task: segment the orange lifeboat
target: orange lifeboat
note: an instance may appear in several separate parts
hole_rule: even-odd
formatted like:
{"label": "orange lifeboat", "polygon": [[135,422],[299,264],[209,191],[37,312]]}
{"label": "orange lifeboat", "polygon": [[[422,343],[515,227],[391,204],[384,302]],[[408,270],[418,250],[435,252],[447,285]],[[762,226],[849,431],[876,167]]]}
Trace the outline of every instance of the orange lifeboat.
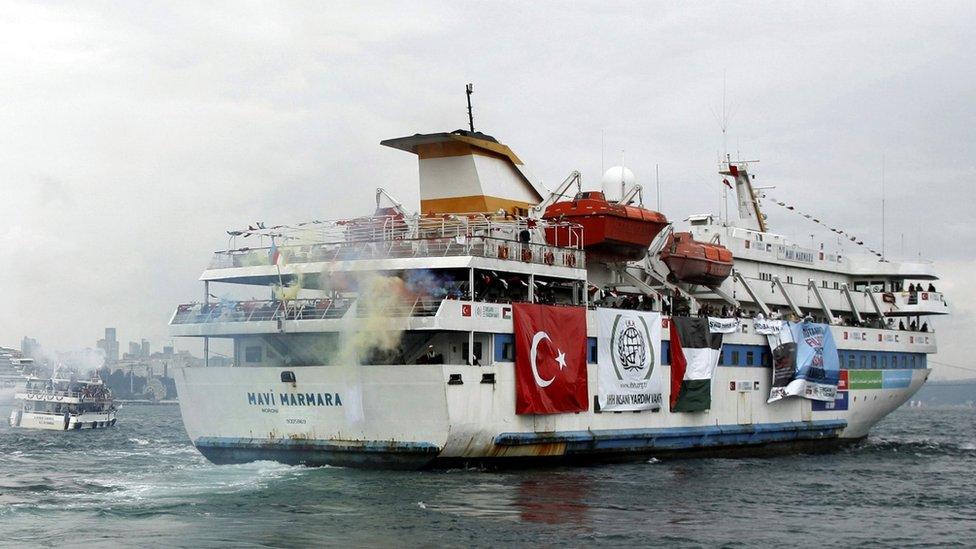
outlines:
{"label": "orange lifeboat", "polygon": [[661,258],[676,279],[681,282],[711,286],[718,286],[730,275],[733,264],[733,257],[731,251],[721,245],[702,242],[695,240],[689,232],[678,232],[670,236],[665,247],[660,253]]}
{"label": "orange lifeboat", "polygon": [[[632,261],[642,259],[652,241],[668,224],[666,217],[658,212],[638,207],[609,202],[601,191],[585,191],[577,193],[573,200],[554,203],[547,208],[542,216],[545,220],[570,222],[582,226],[582,244],[589,257],[607,261]],[[548,244],[565,246],[572,244],[569,240],[573,237],[568,228],[547,228],[546,235]]]}

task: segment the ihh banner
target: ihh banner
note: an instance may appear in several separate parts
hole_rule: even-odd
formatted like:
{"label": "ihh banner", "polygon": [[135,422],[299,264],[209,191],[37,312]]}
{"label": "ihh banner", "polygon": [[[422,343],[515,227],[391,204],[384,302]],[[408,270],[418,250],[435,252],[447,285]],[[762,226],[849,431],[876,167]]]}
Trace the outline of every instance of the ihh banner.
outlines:
{"label": "ihh banner", "polygon": [[599,329],[598,336],[598,402],[600,410],[615,411],[658,410],[662,404],[661,341],[661,314],[657,313],[599,308],[597,312]]}

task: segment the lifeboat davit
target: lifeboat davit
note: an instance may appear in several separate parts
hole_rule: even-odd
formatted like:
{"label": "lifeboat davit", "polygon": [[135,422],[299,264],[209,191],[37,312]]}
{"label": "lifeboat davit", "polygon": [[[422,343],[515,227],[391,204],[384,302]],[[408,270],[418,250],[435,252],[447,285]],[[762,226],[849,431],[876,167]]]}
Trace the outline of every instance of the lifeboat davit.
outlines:
{"label": "lifeboat davit", "polygon": [[[640,207],[625,205],[608,201],[602,191],[584,191],[578,193],[571,201],[557,202],[547,208],[542,216],[545,220],[570,222],[582,226],[582,245],[589,258],[607,261],[634,261],[644,258],[652,241],[668,224],[666,217],[661,213]],[[567,246],[572,236],[566,228],[550,228],[545,232],[548,244]]]}
{"label": "lifeboat davit", "polygon": [[668,237],[668,242],[660,253],[660,257],[677,280],[686,283],[710,286],[718,286],[730,275],[733,264],[733,257],[731,251],[718,244],[707,243],[695,240],[689,232],[677,232]]}

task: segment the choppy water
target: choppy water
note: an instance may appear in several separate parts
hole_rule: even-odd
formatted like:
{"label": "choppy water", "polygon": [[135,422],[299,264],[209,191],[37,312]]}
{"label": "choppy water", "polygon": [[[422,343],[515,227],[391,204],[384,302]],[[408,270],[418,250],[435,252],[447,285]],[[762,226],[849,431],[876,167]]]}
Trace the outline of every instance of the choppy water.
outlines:
{"label": "choppy water", "polygon": [[58,433],[0,428],[0,545],[201,546],[401,545],[557,545],[609,544],[677,546],[831,545],[971,545],[976,543],[976,415],[973,410],[901,409],[883,422],[865,445],[833,454],[745,460],[689,460],[497,473],[465,470],[438,472],[386,472],[331,468],[311,469],[264,462],[237,466],[211,466],[190,446],[182,428],[177,407],[124,407],[117,428],[98,431]]}

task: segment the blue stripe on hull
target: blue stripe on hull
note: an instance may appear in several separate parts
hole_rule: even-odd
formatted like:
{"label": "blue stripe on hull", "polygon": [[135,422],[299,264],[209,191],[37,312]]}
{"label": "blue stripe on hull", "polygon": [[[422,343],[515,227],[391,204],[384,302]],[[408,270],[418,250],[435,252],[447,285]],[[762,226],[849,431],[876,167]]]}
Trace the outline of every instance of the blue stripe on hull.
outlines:
{"label": "blue stripe on hull", "polygon": [[412,469],[421,468],[429,464],[441,450],[438,446],[426,442],[364,441],[275,440],[217,437],[200,437],[194,443],[198,450],[209,460],[217,464],[242,463],[265,460],[294,465],[321,466],[326,465],[358,467],[397,468]]}
{"label": "blue stripe on hull", "polygon": [[201,437],[194,442],[200,452],[212,462],[220,464],[270,460],[288,464],[313,466],[328,465],[373,468],[392,468],[415,469],[460,460],[466,463],[490,462],[501,463],[509,461],[539,462],[564,459],[577,460],[637,457],[654,454],[669,455],[689,452],[707,455],[722,455],[727,451],[746,450],[771,444],[803,451],[816,444],[837,442],[839,433],[848,425],[845,420],[817,420],[819,421],[649,429],[625,429],[586,431],[563,431],[548,433],[502,433],[495,438],[496,446],[521,446],[565,444],[565,454],[541,457],[483,458],[478,457],[439,459],[440,448],[430,443],[293,440],[279,440],[209,437]]}
{"label": "blue stripe on hull", "polygon": [[746,425],[730,425],[672,428],[603,430],[593,431],[567,431],[547,433],[502,433],[495,438],[495,444],[503,446],[537,445],[559,443],[566,443],[566,454],[671,451],[707,448],[746,446],[774,443],[837,438],[848,423],[844,420],[820,420],[807,422],[790,422]]}

